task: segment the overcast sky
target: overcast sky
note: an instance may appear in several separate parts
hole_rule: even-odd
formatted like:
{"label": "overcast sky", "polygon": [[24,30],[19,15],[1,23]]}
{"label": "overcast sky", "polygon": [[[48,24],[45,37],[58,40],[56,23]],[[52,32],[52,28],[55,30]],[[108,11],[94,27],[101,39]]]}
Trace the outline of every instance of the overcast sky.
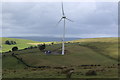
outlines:
{"label": "overcast sky", "polygon": [[[18,36],[22,36],[20,37],[27,36],[41,36],[56,37],[60,37],[62,36],[63,28],[63,21],[58,25],[56,26],[57,23],[62,16],[61,11],[61,3],[59,2],[4,2],[2,5],[2,35],[3,37]],[[66,37],[76,37],[83,38],[102,37],[117,37],[118,35],[118,3],[116,2],[64,2],[64,6],[65,14],[68,18],[74,21],[75,22],[72,22],[66,21]]]}

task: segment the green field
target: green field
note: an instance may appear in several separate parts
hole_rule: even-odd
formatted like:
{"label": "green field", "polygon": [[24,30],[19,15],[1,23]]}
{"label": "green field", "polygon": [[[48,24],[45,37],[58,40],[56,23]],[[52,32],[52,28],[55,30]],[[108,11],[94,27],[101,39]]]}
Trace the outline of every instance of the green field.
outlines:
{"label": "green field", "polygon": [[[0,50],[0,52],[4,52],[8,51],[12,49],[12,47],[17,46],[18,46],[19,49],[23,49],[31,46],[35,46],[36,45],[28,44],[29,43],[37,43],[41,44],[46,43],[44,42],[40,42],[29,40],[22,39],[12,38],[8,38],[2,37],[4,38],[0,38],[0,43],[2,46],[2,50]],[[16,41],[17,44],[15,45],[9,45],[5,44],[6,39],[7,40],[14,41]],[[48,44],[48,43],[52,43],[50,42],[46,42]]]}
{"label": "green field", "polygon": [[110,56],[114,58],[118,58],[118,47],[120,47],[118,44],[118,38],[114,37],[116,38],[98,38],[84,39],[72,41],[70,42],[80,42],[80,45],[85,45],[86,47],[93,48],[93,49],[96,48],[96,51],[100,52],[106,55]]}
{"label": "green field", "polygon": [[[65,78],[67,74],[63,73],[61,73],[65,70],[73,68],[74,69],[74,73],[72,74],[72,78],[114,78],[118,77],[118,39],[116,38],[96,38],[92,39],[84,39],[66,42],[65,47],[65,55],[55,54],[47,55],[43,52],[36,48],[24,50],[14,51],[7,53],[3,53],[3,78]],[[46,50],[49,50],[53,52],[51,53],[60,53],[61,51],[61,43],[59,42],[58,44],[48,45],[46,45]],[[22,61],[24,61],[27,65],[34,66],[48,66],[51,68],[38,68],[28,67],[25,65],[19,60],[12,56],[12,53],[16,54],[17,58],[21,59],[22,57]],[[22,41],[22,42],[16,39],[19,44],[22,45],[21,49],[22,48],[31,46],[25,43],[37,43],[33,41],[28,42],[29,40]],[[88,70],[93,70],[97,72],[97,75],[89,76],[87,76],[85,75]],[[6,50],[11,48],[14,46],[8,45],[4,45],[5,49],[6,47],[8,48],[4,50]],[[99,66],[80,66],[82,65],[101,65]],[[59,67],[64,69],[57,69],[54,67]],[[22,43],[23,41],[26,46],[23,46],[23,43]],[[3,38],[3,44],[5,40],[4,39],[6,38]],[[16,46],[20,47],[19,46],[18,43]],[[11,40],[8,38],[7,38],[7,39]],[[11,47],[7,47],[8,46],[9,46]]]}

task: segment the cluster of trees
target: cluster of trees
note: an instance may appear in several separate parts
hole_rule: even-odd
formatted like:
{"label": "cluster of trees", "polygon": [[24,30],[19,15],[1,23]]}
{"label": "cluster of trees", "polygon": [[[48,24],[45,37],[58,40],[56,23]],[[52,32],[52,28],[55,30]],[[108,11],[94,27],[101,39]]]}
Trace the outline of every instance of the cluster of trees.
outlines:
{"label": "cluster of trees", "polygon": [[42,45],[38,45],[38,47],[41,51],[45,49],[46,47],[46,45],[44,44]]}
{"label": "cluster of trees", "polygon": [[6,39],[5,44],[9,45],[13,45],[18,44],[14,41],[11,41],[7,40]]}

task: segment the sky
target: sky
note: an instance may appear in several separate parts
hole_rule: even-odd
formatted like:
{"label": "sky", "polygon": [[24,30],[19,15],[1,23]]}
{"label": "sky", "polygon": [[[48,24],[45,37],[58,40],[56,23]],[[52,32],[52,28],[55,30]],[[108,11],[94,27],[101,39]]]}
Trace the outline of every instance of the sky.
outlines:
{"label": "sky", "polygon": [[[62,16],[61,7],[61,2],[3,2],[2,5],[2,17],[2,23],[0,23],[1,26],[2,24],[2,36],[5,37],[14,37],[33,36],[52,37],[61,37],[63,33],[63,21],[62,21],[57,25],[56,25]],[[64,2],[64,9],[66,17],[74,21],[75,22],[66,21],[66,37],[86,38],[103,37],[117,37],[118,35],[118,3],[116,2]]]}

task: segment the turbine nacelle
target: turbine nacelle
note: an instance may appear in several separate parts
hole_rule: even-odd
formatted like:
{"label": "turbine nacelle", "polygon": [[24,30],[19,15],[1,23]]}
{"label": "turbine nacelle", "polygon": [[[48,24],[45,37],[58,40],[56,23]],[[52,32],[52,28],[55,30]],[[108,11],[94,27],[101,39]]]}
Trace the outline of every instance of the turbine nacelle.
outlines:
{"label": "turbine nacelle", "polygon": [[61,17],[64,18],[66,18],[66,16]]}

